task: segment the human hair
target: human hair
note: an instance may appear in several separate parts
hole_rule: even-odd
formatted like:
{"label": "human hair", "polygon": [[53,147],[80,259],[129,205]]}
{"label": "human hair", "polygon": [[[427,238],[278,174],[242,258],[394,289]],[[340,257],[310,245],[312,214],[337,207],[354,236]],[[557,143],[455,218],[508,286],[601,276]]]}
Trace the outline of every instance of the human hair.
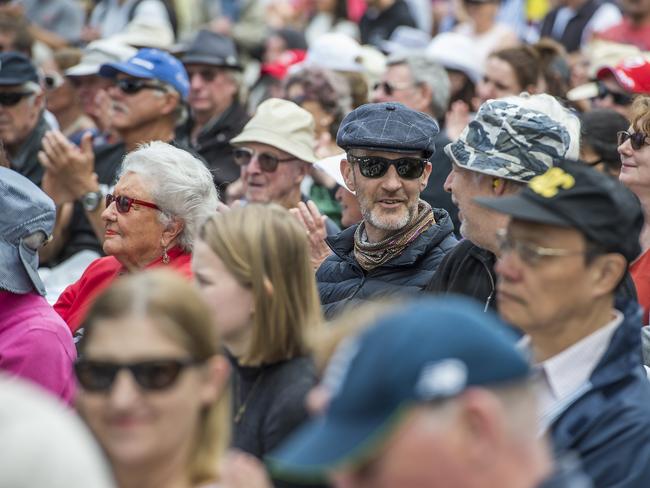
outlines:
{"label": "human hair", "polygon": [[624,116],[612,109],[604,108],[597,108],[581,114],[581,147],[588,146],[600,157],[602,161],[608,168],[618,171],[621,167],[620,156],[617,150],[618,145],[617,136],[617,132],[627,130],[629,126],[629,122]]}
{"label": "human hair", "polygon": [[502,60],[510,65],[519,85],[519,91],[523,91],[527,90],[529,86],[537,86],[539,80],[542,74],[540,66],[541,59],[539,53],[533,46],[527,45],[521,45],[515,47],[505,48],[493,52],[488,56]]}
{"label": "human hair", "polygon": [[155,204],[161,209],[160,220],[166,226],[175,219],[183,220],[184,225],[178,239],[179,244],[186,252],[192,252],[193,240],[201,225],[208,217],[216,212],[218,197],[211,173],[202,161],[186,151],[160,141],[154,141],[140,146],[135,150],[127,154],[123,161],[118,177],[130,172],[140,175],[150,191]]}
{"label": "human hair", "polygon": [[307,101],[317,102],[327,114],[331,115],[333,120],[328,129],[331,136],[335,140],[341,121],[351,110],[351,102],[350,87],[342,76],[334,72],[318,68],[305,68],[291,75],[285,82],[285,92],[289,92],[291,86],[298,85],[302,88],[303,94],[298,100],[292,100],[299,105]]}
{"label": "human hair", "polygon": [[[83,323],[85,335],[78,346],[80,354],[84,354],[87,345],[92,338],[98,321],[130,317],[147,318],[167,337],[186,349],[191,358],[205,362],[221,352],[219,340],[208,308],[193,285],[172,271],[159,269],[146,271],[119,279],[99,296],[91,307]],[[215,480],[218,476],[218,462],[223,456],[229,444],[230,408],[230,396],[227,389],[211,404],[205,407],[202,413],[188,468],[190,477],[194,486]]]}
{"label": "human hair", "polygon": [[368,103],[369,89],[368,81],[364,73],[352,71],[338,71],[336,72],[345,78],[349,86],[352,99],[352,109],[356,108],[367,103]]}
{"label": "human hair", "polygon": [[646,134],[650,134],[650,96],[646,95],[640,95],[635,98],[632,106],[631,125],[636,131],[640,131]]}
{"label": "human hair", "polygon": [[77,48],[67,47],[55,51],[52,57],[58,68],[62,72],[80,63],[82,55],[82,50]]}
{"label": "human hair", "polygon": [[0,14],[0,32],[13,34],[14,38],[11,46],[0,46],[0,51],[17,51],[31,58],[34,39],[29,30],[29,24],[25,17],[4,12]]}
{"label": "human hair", "polygon": [[451,87],[448,74],[442,66],[424,55],[418,54],[396,54],[388,58],[387,62],[387,66],[391,66],[403,64],[407,65],[411,74],[414,83],[418,85],[426,84],[431,89],[431,100],[430,109],[435,118],[439,120],[443,119],[447,111],[450,99]]}
{"label": "human hair", "polygon": [[307,331],[317,328],[321,321],[320,303],[310,257],[309,245],[304,230],[287,210],[275,204],[250,204],[212,217],[202,227],[199,236],[223,262],[227,269],[242,286],[250,288],[254,298],[253,327],[252,338],[248,351],[240,360],[245,365],[258,365],[276,362],[307,354]]}
{"label": "human hair", "polygon": [[566,94],[570,87],[570,69],[565,48],[558,42],[550,38],[543,38],[531,47],[537,52],[539,58],[540,74],[546,84],[544,92],[562,99],[566,99]]}

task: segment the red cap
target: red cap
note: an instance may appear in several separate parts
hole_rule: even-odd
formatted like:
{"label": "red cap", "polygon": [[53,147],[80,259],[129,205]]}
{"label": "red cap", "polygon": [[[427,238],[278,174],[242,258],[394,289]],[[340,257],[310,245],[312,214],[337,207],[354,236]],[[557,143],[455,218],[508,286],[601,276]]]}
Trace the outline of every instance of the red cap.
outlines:
{"label": "red cap", "polygon": [[635,57],[623,61],[614,67],[604,67],[599,70],[596,78],[601,79],[610,74],[614,76],[621,87],[628,93],[643,94],[650,94],[650,62],[644,58],[640,57]]}
{"label": "red cap", "polygon": [[267,74],[279,80],[283,80],[291,66],[304,61],[306,55],[306,51],[297,49],[292,49],[284,52],[279,56],[277,60],[271,63],[264,63],[261,67],[261,74]]}

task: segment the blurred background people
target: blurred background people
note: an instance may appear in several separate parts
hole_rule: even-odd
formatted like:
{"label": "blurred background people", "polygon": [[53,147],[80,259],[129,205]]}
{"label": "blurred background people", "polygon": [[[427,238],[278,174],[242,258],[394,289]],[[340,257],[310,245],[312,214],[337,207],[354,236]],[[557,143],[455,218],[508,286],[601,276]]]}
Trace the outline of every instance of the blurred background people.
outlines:
{"label": "blurred background people", "polygon": [[362,44],[370,44],[380,48],[383,42],[389,39],[394,30],[400,26],[405,26],[416,27],[415,21],[407,3],[403,0],[369,0],[367,9],[359,22],[360,39]]}
{"label": "blurred background people", "polygon": [[80,358],[74,366],[79,388],[77,408],[107,455],[120,488],[175,486],[191,488],[219,487],[219,465],[229,441],[229,424],[228,363],[222,353],[210,310],[190,283],[169,271],[156,270],[120,279],[97,298],[84,321],[85,336],[79,346]]}
{"label": "blurred background people", "polygon": [[580,115],[581,127],[580,159],[589,165],[618,179],[621,167],[621,157],[618,152],[618,133],[627,130],[629,126],[628,120],[619,113],[611,109],[604,108],[591,110]]}
{"label": "blurred background people", "polygon": [[617,4],[622,11],[622,19],[618,22],[608,28],[596,33],[596,37],[605,40],[618,43],[633,45],[644,51],[650,51],[650,2],[647,0],[620,0]]}
{"label": "blurred background people", "polygon": [[233,409],[232,414],[233,446],[261,459],[281,442],[306,419],[305,397],[316,381],[312,360],[308,355],[307,334],[318,328],[321,320],[320,306],[306,237],[302,228],[285,209],[276,205],[249,204],[211,217],[202,228],[194,250],[193,267],[196,281],[211,312],[233,368]]}
{"label": "blurred background people", "polygon": [[190,262],[194,241],[194,237],[203,221],[216,210],[218,202],[217,193],[210,173],[203,163],[188,152],[165,143],[157,141],[142,146],[126,156],[122,165],[118,182],[111,193],[105,196],[106,207],[102,214],[105,229],[104,233],[103,250],[106,255],[92,262],[77,281],[65,289],[54,306],[73,332],[78,329],[90,304],[95,297],[121,275],[152,267],[170,267],[187,276],[191,275]]}

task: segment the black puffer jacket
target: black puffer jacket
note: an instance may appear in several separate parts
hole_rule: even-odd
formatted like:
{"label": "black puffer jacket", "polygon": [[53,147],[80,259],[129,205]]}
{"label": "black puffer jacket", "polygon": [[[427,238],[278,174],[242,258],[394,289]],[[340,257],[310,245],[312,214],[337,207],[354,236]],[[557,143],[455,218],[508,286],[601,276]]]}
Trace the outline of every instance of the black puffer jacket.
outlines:
{"label": "black puffer jacket", "polygon": [[334,253],[318,269],[316,276],[325,317],[332,318],[343,306],[356,302],[368,300],[373,297],[418,292],[422,291],[429,282],[445,254],[453,248],[457,242],[453,234],[453,225],[446,210],[433,208],[436,223],[408,246],[403,253],[370,272],[365,272],[357,262],[354,256],[354,236],[357,226],[352,226],[336,236],[326,239]]}

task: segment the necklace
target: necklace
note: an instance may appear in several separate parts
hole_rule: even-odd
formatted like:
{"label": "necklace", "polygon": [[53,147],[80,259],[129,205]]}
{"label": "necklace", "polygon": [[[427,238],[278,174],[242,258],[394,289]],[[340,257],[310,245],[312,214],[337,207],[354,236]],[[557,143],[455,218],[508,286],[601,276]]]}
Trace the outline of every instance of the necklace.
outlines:
{"label": "necklace", "polygon": [[[246,412],[249,400],[251,399],[265,372],[259,374],[250,390],[246,396],[245,400],[240,404],[234,417],[234,423],[237,424],[242,420]],[[238,377],[237,382],[237,400],[239,401],[241,398],[241,381]]]}

